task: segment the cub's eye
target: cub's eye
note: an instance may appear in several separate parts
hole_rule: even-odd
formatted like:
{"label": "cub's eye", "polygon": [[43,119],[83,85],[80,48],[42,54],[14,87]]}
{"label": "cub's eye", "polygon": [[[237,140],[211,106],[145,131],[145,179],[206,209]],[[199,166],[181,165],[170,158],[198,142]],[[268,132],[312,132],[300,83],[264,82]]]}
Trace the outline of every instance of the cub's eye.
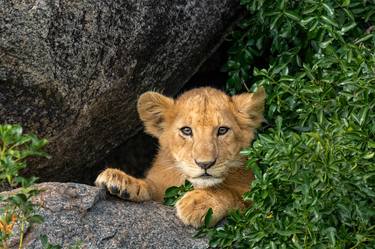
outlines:
{"label": "cub's eye", "polygon": [[192,129],[189,127],[183,127],[179,130],[181,131],[183,135],[188,136],[192,136]]}
{"label": "cub's eye", "polygon": [[220,136],[226,134],[229,130],[229,128],[227,127],[219,127],[218,132],[217,130],[217,135]]}

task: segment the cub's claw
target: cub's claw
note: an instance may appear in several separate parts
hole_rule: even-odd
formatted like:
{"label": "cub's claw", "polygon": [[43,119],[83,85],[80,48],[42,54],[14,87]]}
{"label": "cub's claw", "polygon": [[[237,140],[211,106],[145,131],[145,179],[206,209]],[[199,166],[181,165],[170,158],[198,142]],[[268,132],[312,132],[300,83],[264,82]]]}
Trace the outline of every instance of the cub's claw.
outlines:
{"label": "cub's claw", "polygon": [[146,182],[132,177],[121,171],[117,169],[112,169],[110,168],[103,171],[97,178],[95,182],[96,186],[104,188],[112,195],[114,195],[126,200],[137,201],[143,201],[150,200],[150,195],[147,186]]}
{"label": "cub's claw", "polygon": [[114,195],[116,195],[120,193],[120,191],[117,187],[113,186],[112,185],[109,189],[109,192]]}

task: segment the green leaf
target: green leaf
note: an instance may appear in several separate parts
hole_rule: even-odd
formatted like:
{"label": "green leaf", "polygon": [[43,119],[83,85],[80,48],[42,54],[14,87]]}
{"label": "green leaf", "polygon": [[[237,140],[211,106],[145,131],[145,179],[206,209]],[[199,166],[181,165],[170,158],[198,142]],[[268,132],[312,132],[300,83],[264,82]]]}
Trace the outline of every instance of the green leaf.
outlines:
{"label": "green leaf", "polygon": [[165,191],[164,198],[164,205],[170,206],[174,206],[179,199],[187,192],[193,190],[193,188],[192,184],[188,181],[186,180],[184,184],[180,186],[174,186],[170,187]]}
{"label": "green leaf", "polygon": [[335,16],[334,15],[334,9],[326,3],[322,3],[322,5],[327,12],[327,14],[331,17]]}
{"label": "green leaf", "polygon": [[353,23],[347,26],[342,27],[341,30],[342,33],[345,33],[357,26],[357,24],[355,23]]}
{"label": "green leaf", "polygon": [[285,11],[284,14],[291,19],[295,21],[300,22],[301,20],[300,16],[295,12],[289,11]]}
{"label": "green leaf", "polygon": [[48,244],[48,237],[47,236],[43,234],[44,235],[40,235],[40,240],[42,244],[43,248],[47,248]]}
{"label": "green leaf", "polygon": [[46,235],[42,235],[41,234],[40,239],[43,249],[61,249],[62,247],[58,245],[54,245],[49,243],[48,241],[48,237]]}
{"label": "green leaf", "polygon": [[205,227],[209,227],[210,223],[212,219],[213,212],[212,208],[209,208],[205,216],[204,221],[204,225]]}
{"label": "green leaf", "polygon": [[333,245],[331,246],[335,246],[336,244],[336,228],[332,227],[330,227],[326,229],[326,231],[328,234],[329,239],[331,244]]}
{"label": "green leaf", "polygon": [[316,17],[307,17],[309,18],[302,19],[300,22],[301,25],[304,26],[305,26],[314,20],[316,20]]}
{"label": "green leaf", "polygon": [[12,202],[18,206],[22,205],[23,203],[27,202],[27,198],[25,194],[21,193],[18,193],[16,194],[12,196],[11,196],[10,200],[11,198]]}
{"label": "green leaf", "polygon": [[365,35],[361,37],[355,41],[355,44],[359,44],[360,43],[368,40],[374,37],[374,34],[369,34]]}
{"label": "green leaf", "polygon": [[262,176],[262,172],[258,165],[257,165],[255,161],[249,165],[250,168],[254,174],[257,179],[261,178]]}
{"label": "green leaf", "polygon": [[337,27],[339,26],[334,20],[326,16],[321,16],[321,19],[328,24],[333,25],[331,26]]}
{"label": "green leaf", "polygon": [[174,186],[173,186],[169,188],[168,188],[165,193],[165,197],[172,197],[178,194],[179,190],[179,188]]}
{"label": "green leaf", "polygon": [[286,230],[282,231],[280,230],[275,231],[282,236],[289,237],[296,234],[301,233],[300,231],[292,230]]}
{"label": "green leaf", "polygon": [[28,221],[31,223],[35,223],[40,224],[44,222],[44,218],[42,216],[38,215],[32,215],[32,216],[28,218]]}
{"label": "green leaf", "polygon": [[342,6],[345,7],[349,6],[351,1],[349,0],[343,0]]}

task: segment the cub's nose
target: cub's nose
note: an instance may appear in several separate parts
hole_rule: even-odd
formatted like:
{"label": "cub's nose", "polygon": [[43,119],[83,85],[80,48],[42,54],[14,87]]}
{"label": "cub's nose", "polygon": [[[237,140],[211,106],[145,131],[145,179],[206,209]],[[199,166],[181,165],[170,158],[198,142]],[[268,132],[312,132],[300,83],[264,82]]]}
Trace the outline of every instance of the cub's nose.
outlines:
{"label": "cub's nose", "polygon": [[202,162],[195,160],[195,162],[199,167],[203,169],[207,169],[214,165],[216,161],[217,160],[209,161]]}

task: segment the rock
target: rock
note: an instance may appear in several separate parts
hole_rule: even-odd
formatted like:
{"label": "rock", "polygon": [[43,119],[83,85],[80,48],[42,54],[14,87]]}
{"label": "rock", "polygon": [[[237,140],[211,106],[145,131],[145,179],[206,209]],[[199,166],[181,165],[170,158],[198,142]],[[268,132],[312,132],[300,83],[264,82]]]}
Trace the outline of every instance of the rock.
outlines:
{"label": "rock", "polygon": [[[154,202],[134,203],[125,201],[112,197],[105,198],[104,190],[87,185],[72,183],[41,183],[35,187],[46,190],[34,200],[42,206],[38,213],[44,217],[44,223],[29,227],[25,236],[25,248],[42,249],[39,237],[44,234],[48,237],[50,243],[61,245],[63,249],[80,241],[81,249],[138,248],[190,248],[208,248],[208,243],[206,239],[191,238],[196,231],[192,228],[184,225],[175,215],[174,209]],[[16,238],[12,242],[13,246],[19,243]]]}
{"label": "rock", "polygon": [[153,89],[172,95],[177,92],[221,42],[225,33],[237,17],[240,11],[238,1],[229,0],[215,1],[184,0],[180,1],[154,0],[135,1],[111,0],[87,0],[79,1],[57,0],[0,0],[0,123],[20,123],[29,132],[35,132],[51,141],[47,149],[53,160],[33,161],[30,173],[37,175],[43,180],[70,181],[79,181],[84,175],[93,174],[91,168],[96,162],[101,160],[114,148],[125,141],[141,128],[135,108],[137,97],[143,92]]}

